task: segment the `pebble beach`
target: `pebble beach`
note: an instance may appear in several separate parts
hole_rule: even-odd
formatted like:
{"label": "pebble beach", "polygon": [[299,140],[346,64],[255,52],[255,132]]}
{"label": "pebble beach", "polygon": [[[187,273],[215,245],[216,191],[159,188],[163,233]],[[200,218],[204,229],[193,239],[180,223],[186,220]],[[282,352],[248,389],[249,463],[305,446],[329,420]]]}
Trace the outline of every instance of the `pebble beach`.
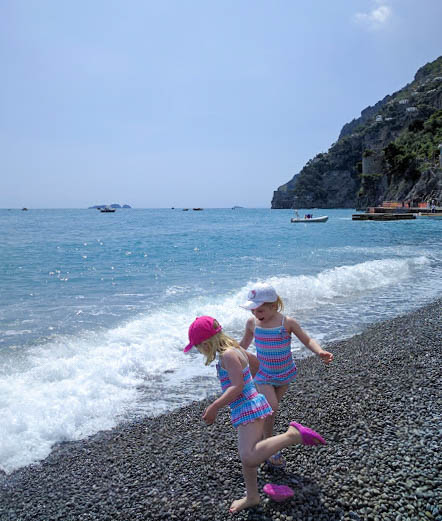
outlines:
{"label": "pebble beach", "polygon": [[[324,345],[334,356],[334,361],[328,368],[312,357],[298,361],[298,377],[283,400],[276,424],[276,431],[283,432],[292,419],[319,431],[329,443],[323,447],[295,447],[283,450],[287,465],[285,470],[271,471],[262,465],[258,474],[260,489],[268,482],[289,485],[294,491],[294,497],[279,504],[262,495],[262,502],[258,507],[240,512],[235,518],[243,520],[281,521],[383,520],[402,521],[442,520],[442,462],[439,454],[441,418],[440,376],[442,340],[442,300],[437,300],[409,314],[384,322],[376,323],[350,339]],[[44,461],[7,474],[0,474],[0,521],[101,520],[171,520],[220,521],[233,518],[228,511],[230,503],[244,494],[244,485],[236,444],[236,433],[231,425],[227,408],[221,411],[214,426],[207,427],[200,418],[209,401],[204,400],[161,416],[123,425],[81,441],[60,443]]]}

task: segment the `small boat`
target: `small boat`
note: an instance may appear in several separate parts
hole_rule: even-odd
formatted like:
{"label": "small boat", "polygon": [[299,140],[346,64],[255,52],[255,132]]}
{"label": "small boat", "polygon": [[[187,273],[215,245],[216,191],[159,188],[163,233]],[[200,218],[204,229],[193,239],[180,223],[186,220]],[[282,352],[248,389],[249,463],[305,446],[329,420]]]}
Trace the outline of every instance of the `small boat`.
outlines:
{"label": "small boat", "polygon": [[441,219],[442,219],[442,213],[428,213],[420,212],[415,216],[418,218]]}
{"label": "small boat", "polygon": [[305,217],[303,218],[299,217],[298,211],[296,209],[295,213],[296,217],[292,218],[291,217],[291,222],[294,223],[314,223],[325,222],[328,220],[328,216],[312,217]]}
{"label": "small boat", "polygon": [[100,208],[100,212],[103,213],[112,213],[116,211],[114,208],[106,207],[102,207],[104,208]]}

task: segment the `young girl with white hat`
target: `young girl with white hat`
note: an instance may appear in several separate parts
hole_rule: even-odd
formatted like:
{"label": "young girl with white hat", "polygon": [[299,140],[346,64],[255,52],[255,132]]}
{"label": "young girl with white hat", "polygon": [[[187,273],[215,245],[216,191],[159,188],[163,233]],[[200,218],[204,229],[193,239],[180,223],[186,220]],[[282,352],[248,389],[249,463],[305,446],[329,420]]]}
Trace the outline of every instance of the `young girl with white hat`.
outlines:
{"label": "young girl with white hat", "polygon": [[[291,335],[294,334],[307,348],[320,357],[326,365],[333,360],[333,355],[329,352],[322,349],[318,342],[307,334],[295,319],[282,315],[283,302],[272,286],[265,284],[258,284],[248,293],[248,301],[240,307],[251,311],[253,315],[247,321],[244,335],[239,344],[246,350],[254,339],[259,367],[254,379],[258,391],[266,397],[275,414],[265,419],[264,434],[266,438],[272,436],[275,418],[281,400],[288,389],[289,385],[296,377],[297,370],[291,351]],[[266,461],[271,468],[283,468],[286,464],[279,450]]]}

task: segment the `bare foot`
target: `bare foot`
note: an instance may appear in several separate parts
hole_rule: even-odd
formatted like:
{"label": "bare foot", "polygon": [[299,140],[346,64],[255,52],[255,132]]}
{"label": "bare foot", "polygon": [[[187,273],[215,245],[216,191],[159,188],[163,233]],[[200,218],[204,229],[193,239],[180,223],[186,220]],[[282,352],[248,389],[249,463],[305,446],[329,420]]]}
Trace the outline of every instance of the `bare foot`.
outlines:
{"label": "bare foot", "polygon": [[286,433],[290,438],[292,444],[302,444],[302,437],[300,431],[296,428],[294,426],[290,425]]}
{"label": "bare foot", "polygon": [[305,445],[325,445],[326,443],[325,439],[321,435],[315,431],[301,424],[295,422],[291,422],[289,427],[287,431],[287,435],[293,440],[292,443],[299,443]]}
{"label": "bare foot", "polygon": [[259,495],[257,496],[249,497],[247,496],[241,499],[233,501],[230,507],[229,511],[232,513],[236,513],[244,509],[252,507],[257,505],[260,503],[260,499]]}

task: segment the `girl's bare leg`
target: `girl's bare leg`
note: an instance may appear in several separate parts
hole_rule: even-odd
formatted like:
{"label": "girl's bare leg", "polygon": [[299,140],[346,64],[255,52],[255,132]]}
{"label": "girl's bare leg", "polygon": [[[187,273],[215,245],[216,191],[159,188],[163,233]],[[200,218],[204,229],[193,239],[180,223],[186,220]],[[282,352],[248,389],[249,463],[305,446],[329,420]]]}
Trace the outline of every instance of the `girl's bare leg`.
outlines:
{"label": "girl's bare leg", "polygon": [[273,431],[275,418],[279,407],[279,402],[276,391],[275,387],[271,385],[257,384],[256,386],[259,392],[265,396],[270,405],[274,412],[274,414],[265,418],[263,433],[263,438],[267,438],[273,435]]}
{"label": "girl's bare leg", "polygon": [[250,467],[242,463],[242,470],[246,488],[246,496],[240,499],[233,501],[230,507],[229,511],[232,513],[238,512],[244,509],[252,507],[258,505],[260,502],[260,497],[258,489],[257,480],[257,466]]}
{"label": "girl's bare leg", "polygon": [[238,427],[238,447],[242,465],[242,470],[244,478],[246,490],[246,496],[240,499],[233,501],[230,507],[230,512],[234,513],[239,511],[259,504],[260,498],[257,482],[257,466],[247,464],[243,459],[243,454],[247,454],[260,439],[261,441],[264,424],[264,419],[259,419],[255,421]]}
{"label": "girl's bare leg", "polygon": [[[257,385],[259,392],[265,395],[274,412],[274,414],[265,418],[265,422],[263,432],[263,438],[267,438],[273,436],[274,424],[276,415],[279,408],[279,404],[283,396],[289,388],[288,384],[281,386],[275,387],[271,385],[261,385]],[[277,458],[270,457],[269,462],[276,467],[279,467],[283,468],[285,463],[283,459],[279,454]]]}
{"label": "girl's bare leg", "polygon": [[280,386],[274,388],[277,397],[278,403],[279,403],[284,395],[287,391],[289,387],[288,383],[284,385]]}
{"label": "girl's bare leg", "polygon": [[302,443],[302,438],[298,430],[291,425],[285,433],[265,439],[262,438],[264,423],[264,418],[242,425],[238,427],[238,446],[243,469],[243,473],[246,487],[246,496],[233,502],[230,508],[230,512],[237,512],[243,509],[256,505],[260,502],[260,498],[257,486],[257,466],[279,450],[293,444]]}
{"label": "girl's bare leg", "polygon": [[[274,436],[264,439],[259,435],[259,431],[262,431],[262,427],[258,428],[255,425],[257,421],[242,425],[238,428],[239,438],[239,448],[241,460],[246,466],[257,466],[263,462],[273,454],[285,447],[295,444],[302,444],[302,439],[300,432],[294,427],[290,425],[285,433]],[[264,420],[259,420],[260,423]]]}

